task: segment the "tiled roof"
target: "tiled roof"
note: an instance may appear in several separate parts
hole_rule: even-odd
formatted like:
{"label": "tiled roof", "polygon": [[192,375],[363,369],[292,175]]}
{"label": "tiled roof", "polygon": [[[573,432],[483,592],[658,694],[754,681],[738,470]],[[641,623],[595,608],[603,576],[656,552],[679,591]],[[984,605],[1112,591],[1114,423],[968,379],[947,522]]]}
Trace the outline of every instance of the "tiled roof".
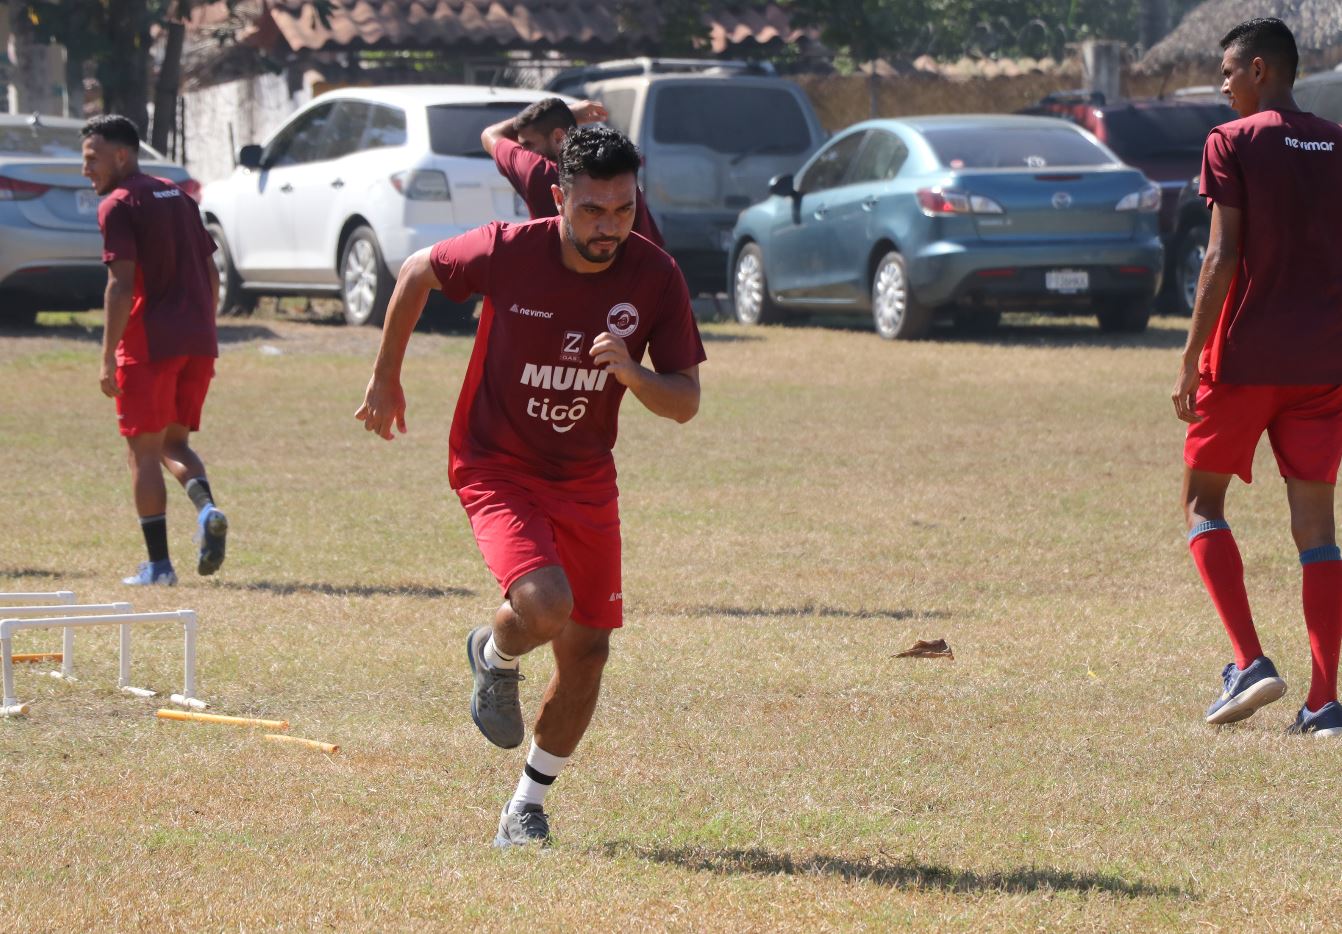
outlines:
{"label": "tiled roof", "polygon": [[[333,0],[324,24],[315,5],[307,0],[268,0],[255,35],[266,35],[271,24],[290,50],[326,50],[342,48],[421,49],[465,46],[480,49],[521,49],[532,48],[593,51],[636,51],[655,46],[662,25],[655,0],[626,0],[606,3],[577,0]],[[791,42],[813,37],[811,33],[791,27],[787,13],[775,3],[746,0],[720,0],[703,16],[713,53],[748,53],[752,46]]]}

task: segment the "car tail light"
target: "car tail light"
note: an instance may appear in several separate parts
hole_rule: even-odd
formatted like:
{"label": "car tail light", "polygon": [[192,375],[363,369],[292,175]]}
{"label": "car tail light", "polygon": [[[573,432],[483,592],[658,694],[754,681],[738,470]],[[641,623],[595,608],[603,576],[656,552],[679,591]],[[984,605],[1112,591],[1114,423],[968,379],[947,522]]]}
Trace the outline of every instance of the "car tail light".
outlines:
{"label": "car tail light", "polygon": [[187,195],[197,202],[201,199],[202,184],[198,181],[189,177],[178,185]]}
{"label": "car tail light", "polygon": [[421,170],[401,171],[391,176],[390,181],[396,190],[410,200],[450,200],[451,196],[447,177],[444,172],[437,170]]}
{"label": "car tail light", "polygon": [[988,268],[979,270],[976,275],[981,278],[1010,278],[1016,275],[1017,270],[1013,268]]}
{"label": "car tail light", "polygon": [[940,216],[956,214],[998,214],[1005,213],[1001,205],[991,198],[938,187],[919,189],[916,194],[921,209],[927,216]]}
{"label": "car tail light", "polygon": [[51,186],[0,176],[0,201],[23,201],[35,199],[43,195]]}
{"label": "car tail light", "polygon": [[1136,211],[1144,213],[1154,213],[1160,210],[1162,199],[1162,193],[1160,187],[1154,183],[1150,183],[1140,191],[1133,192],[1120,199],[1115,208],[1116,211]]}

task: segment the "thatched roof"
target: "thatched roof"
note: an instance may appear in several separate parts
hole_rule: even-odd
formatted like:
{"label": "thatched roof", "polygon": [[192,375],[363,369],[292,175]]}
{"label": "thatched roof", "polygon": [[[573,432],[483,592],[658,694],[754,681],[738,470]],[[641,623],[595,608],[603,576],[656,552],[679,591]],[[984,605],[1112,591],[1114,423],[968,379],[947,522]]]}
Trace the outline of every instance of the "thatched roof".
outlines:
{"label": "thatched roof", "polygon": [[1336,64],[1328,59],[1342,57],[1342,0],[1207,0],[1187,14],[1173,31],[1149,50],[1139,63],[1143,69],[1160,69],[1187,63],[1205,61],[1213,64],[1221,58],[1219,42],[1226,32],[1237,24],[1256,17],[1277,17],[1287,24],[1294,34],[1303,59],[1314,64]]}

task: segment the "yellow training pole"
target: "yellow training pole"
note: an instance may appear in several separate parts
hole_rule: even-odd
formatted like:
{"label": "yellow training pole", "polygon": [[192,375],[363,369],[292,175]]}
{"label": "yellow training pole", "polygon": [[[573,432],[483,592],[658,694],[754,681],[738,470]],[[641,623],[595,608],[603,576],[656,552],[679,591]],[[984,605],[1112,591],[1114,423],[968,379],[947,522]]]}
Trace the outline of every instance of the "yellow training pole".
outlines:
{"label": "yellow training pole", "polygon": [[287,720],[275,720],[248,718],[165,709],[160,709],[156,711],[157,718],[178,721],[187,721],[282,730],[289,730],[289,724]]}
{"label": "yellow training pole", "polygon": [[337,753],[340,749],[339,745],[285,735],[266,734],[263,739],[274,742],[297,745],[331,754]]}

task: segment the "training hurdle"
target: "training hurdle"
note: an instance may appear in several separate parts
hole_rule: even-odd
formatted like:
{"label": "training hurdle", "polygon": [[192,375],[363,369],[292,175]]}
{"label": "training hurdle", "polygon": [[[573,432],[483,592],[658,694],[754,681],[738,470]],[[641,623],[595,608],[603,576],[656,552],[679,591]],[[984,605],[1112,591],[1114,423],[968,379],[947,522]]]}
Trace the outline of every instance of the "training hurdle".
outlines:
{"label": "training hurdle", "polygon": [[[21,616],[5,609],[5,618],[0,619],[0,663],[3,667],[3,702],[0,706],[0,716],[6,717],[26,714],[28,705],[18,703],[14,688],[12,634],[23,629],[65,629],[68,634],[75,628],[104,625],[119,626],[120,645],[119,690],[143,697],[156,696],[155,691],[130,685],[131,657],[131,626],[137,624],[175,622],[184,626],[184,684],[182,693],[170,695],[169,700],[179,705],[202,710],[209,705],[195,697],[195,678],[197,619],[193,610],[146,613],[119,612],[106,615],[55,616],[39,618]],[[62,664],[71,662],[72,637]]]}
{"label": "training hurdle", "polygon": [[[103,604],[67,604],[43,606],[0,606],[0,618],[19,618],[28,619],[40,617],[59,617],[79,610],[85,614],[94,612],[101,613],[129,613],[132,609],[129,603],[122,602]],[[74,632],[73,628],[66,626],[63,630],[62,652],[58,653],[41,653],[51,655],[59,655],[61,670],[48,672],[51,676],[70,681],[77,680],[73,674]]]}
{"label": "training hurdle", "polygon": [[[68,612],[76,602],[76,596],[74,592],[66,590],[51,592],[0,592],[0,617],[7,615],[25,615],[20,613],[9,614],[10,610],[37,610],[42,611],[54,608],[58,612]],[[63,634],[63,645],[62,660],[73,652],[73,631],[66,629]],[[75,680],[63,663],[61,672],[51,672],[52,676]],[[38,604],[30,608],[19,604]]]}

